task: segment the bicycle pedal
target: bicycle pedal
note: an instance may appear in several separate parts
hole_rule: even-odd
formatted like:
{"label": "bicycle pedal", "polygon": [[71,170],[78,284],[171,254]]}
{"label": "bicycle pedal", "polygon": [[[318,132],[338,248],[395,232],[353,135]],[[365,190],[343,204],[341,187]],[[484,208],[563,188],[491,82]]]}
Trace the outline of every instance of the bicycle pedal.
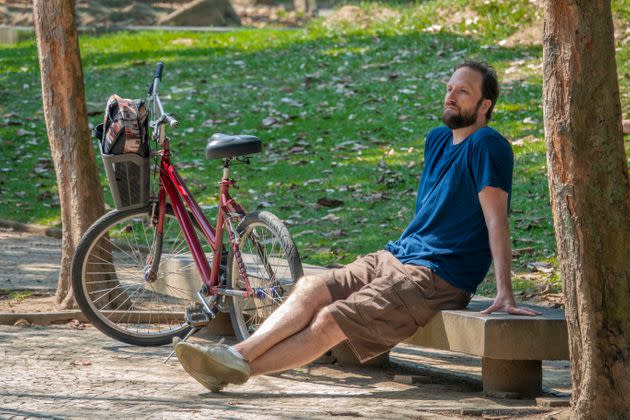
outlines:
{"label": "bicycle pedal", "polygon": [[194,306],[186,308],[185,313],[185,321],[191,326],[195,328],[200,328],[205,326],[209,324],[211,319],[210,315],[206,313],[202,307],[198,306]]}

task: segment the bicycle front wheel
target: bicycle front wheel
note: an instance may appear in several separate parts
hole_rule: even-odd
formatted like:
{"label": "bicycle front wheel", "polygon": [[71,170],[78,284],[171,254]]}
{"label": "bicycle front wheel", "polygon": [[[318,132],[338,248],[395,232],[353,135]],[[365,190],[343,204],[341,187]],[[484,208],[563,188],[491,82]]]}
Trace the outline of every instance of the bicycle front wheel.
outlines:
{"label": "bicycle front wheel", "polygon": [[[162,236],[157,233],[151,215],[151,206],[146,208],[121,211],[114,210],[101,217],[85,234],[78,246],[73,260],[72,273],[73,288],[78,305],[91,323],[108,336],[132,345],[151,346],[169,344],[175,336],[183,337],[190,329],[184,320],[185,307],[196,302],[196,293],[202,283],[178,222],[171,208],[167,207]],[[204,249],[209,256],[207,244]]]}
{"label": "bicycle front wheel", "polygon": [[254,294],[246,298],[232,296],[229,301],[230,317],[237,338],[242,341],[250,336],[288,296],[297,280],[303,275],[303,269],[297,249],[284,224],[274,214],[264,212],[248,214],[238,226],[239,241],[238,245],[242,263],[240,266],[237,256],[231,251],[228,257],[228,276],[231,288],[239,290],[245,290],[245,282],[241,273],[243,271],[246,275]]}

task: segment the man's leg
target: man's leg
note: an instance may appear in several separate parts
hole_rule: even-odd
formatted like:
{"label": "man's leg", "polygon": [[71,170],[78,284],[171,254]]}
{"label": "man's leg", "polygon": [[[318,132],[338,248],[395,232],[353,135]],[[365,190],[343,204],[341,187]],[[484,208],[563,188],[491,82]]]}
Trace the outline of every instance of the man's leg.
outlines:
{"label": "man's leg", "polygon": [[176,355],[187,372],[205,386],[213,391],[219,391],[226,383],[242,384],[252,375],[280,371],[303,365],[315,359],[326,351],[346,338],[329,310],[323,309],[335,300],[344,299],[362,288],[376,276],[378,256],[385,251],[370,254],[338,270],[333,270],[322,276],[308,277],[301,279],[285,303],[273,313],[250,338],[232,348],[225,346],[214,346],[208,347],[190,343],[180,343],[175,346]]}
{"label": "man's leg", "polygon": [[326,284],[317,276],[305,276],[297,282],[296,287],[285,302],[269,316],[255,333],[246,340],[233,347],[247,360],[252,363],[259,357],[277,344],[303,330],[311,324],[318,312],[324,307],[332,302],[332,298]]}
{"label": "man's leg", "polygon": [[259,375],[283,371],[303,366],[311,362],[342,341],[346,339],[346,337],[327,308],[323,308],[306,328],[278,343],[253,361],[250,365],[252,375]]}

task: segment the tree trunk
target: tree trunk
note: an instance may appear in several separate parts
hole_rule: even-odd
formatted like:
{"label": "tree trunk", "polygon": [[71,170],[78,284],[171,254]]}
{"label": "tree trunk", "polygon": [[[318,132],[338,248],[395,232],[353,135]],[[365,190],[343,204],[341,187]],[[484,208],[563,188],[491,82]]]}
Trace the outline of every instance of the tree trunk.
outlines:
{"label": "tree trunk", "polygon": [[66,309],[75,305],[71,285],[71,264],[75,249],[83,233],[104,211],[102,194],[87,122],[87,113],[85,101],[83,78],[73,4],[73,0],[33,0],[33,13],[38,47],[42,86],[42,95],[45,118],[51,152],[55,168],[61,208],[62,236],[61,265],[56,297],[56,305]]}
{"label": "tree trunk", "polygon": [[317,12],[317,4],[316,0],[293,0],[294,9],[298,12],[300,12],[307,16],[311,17],[316,16]]}
{"label": "tree trunk", "polygon": [[622,133],[620,100],[616,70],[612,15],[609,0],[545,0],[544,51],[544,106],[549,182],[560,268],[565,294],[572,376],[572,399],[573,415],[577,418],[629,418],[630,410],[630,187]]}

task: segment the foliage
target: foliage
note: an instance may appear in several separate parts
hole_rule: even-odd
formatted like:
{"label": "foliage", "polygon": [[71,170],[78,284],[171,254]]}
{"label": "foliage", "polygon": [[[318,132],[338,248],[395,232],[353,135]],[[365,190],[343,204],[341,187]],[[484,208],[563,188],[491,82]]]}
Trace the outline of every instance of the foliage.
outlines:
{"label": "foliage", "polygon": [[[156,61],[166,62],[162,96],[166,108],[177,115],[183,128],[171,132],[176,159],[194,194],[212,215],[221,167],[216,161],[205,161],[203,151],[207,140],[213,132],[250,133],[262,138],[266,148],[248,167],[235,165],[235,177],[242,187],[233,194],[249,209],[267,207],[286,221],[306,262],[318,264],[344,263],[383,246],[386,241],[397,238],[413,215],[415,194],[423,160],[423,138],[430,129],[439,124],[445,81],[456,63],[467,57],[486,60],[498,68],[503,90],[491,124],[512,141],[516,160],[511,219],[516,271],[529,271],[527,263],[555,257],[555,246],[548,198],[541,104],[542,54],[540,43],[519,43],[519,33],[540,23],[542,13],[537,0],[465,1],[428,0],[410,4],[358,4],[362,19],[320,19],[299,30],[242,30],[231,32],[122,32],[80,36],[90,124],[99,124],[106,99],[112,93],[141,98]],[[43,118],[36,47],[33,40],[10,46],[0,46],[0,116],[0,193],[0,218],[56,225],[59,213],[55,182]],[[630,99],[630,37],[626,29],[617,40],[618,69],[622,104]],[[616,19],[628,25],[627,9],[615,3]],[[491,285],[482,290],[492,293]]]}

